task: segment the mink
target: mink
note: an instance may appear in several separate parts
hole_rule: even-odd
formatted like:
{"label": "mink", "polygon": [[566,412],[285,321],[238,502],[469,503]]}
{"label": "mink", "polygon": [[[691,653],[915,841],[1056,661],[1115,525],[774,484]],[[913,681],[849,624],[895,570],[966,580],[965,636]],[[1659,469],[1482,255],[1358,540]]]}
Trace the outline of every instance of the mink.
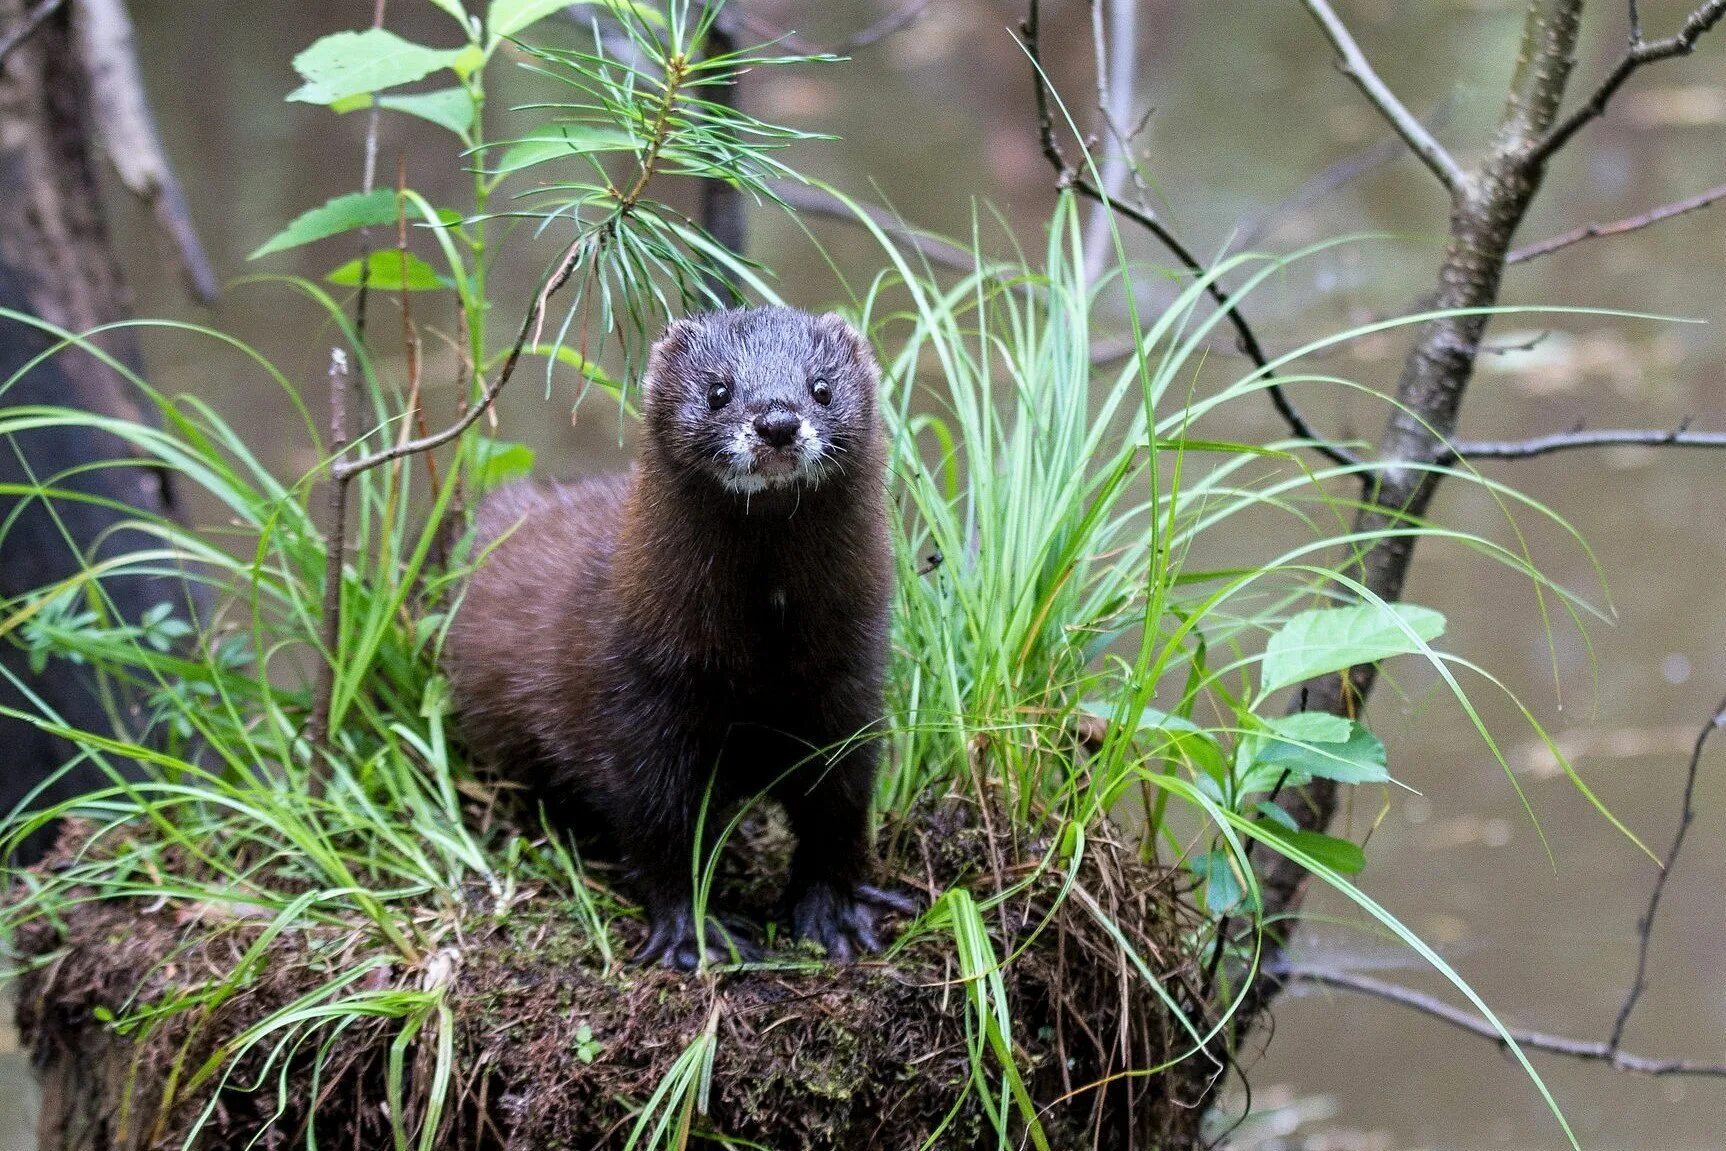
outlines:
{"label": "mink", "polygon": [[[498,489],[478,508],[475,535],[482,552],[449,628],[447,657],[462,733],[482,765],[532,790],[566,831],[595,833],[619,855],[643,902],[651,932],[635,959],[688,970],[702,958],[692,903],[692,864],[698,818],[708,844],[738,803],[765,794],[783,805],[796,841],[784,898],[793,937],[816,941],[840,962],[881,948],[879,915],[909,909],[906,897],[871,885],[870,808],[879,756],[893,574],[875,363],[867,342],[840,317],[769,307],[708,313],[673,322],[650,352],[642,388],[644,435],[630,471],[553,486],[519,483]],[[756,953],[729,918],[702,925],[707,959]]]}

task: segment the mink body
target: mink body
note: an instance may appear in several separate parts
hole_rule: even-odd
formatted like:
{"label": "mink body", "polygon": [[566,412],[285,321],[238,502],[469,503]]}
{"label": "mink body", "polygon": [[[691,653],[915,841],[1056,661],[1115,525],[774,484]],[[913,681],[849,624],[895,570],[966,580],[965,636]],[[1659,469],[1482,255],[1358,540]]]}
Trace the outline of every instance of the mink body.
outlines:
{"label": "mink body", "polygon": [[[797,841],[785,898],[794,935],[819,941],[835,959],[879,948],[875,914],[905,900],[870,886],[869,806],[877,765],[892,575],[874,363],[865,341],[839,318],[765,307],[712,314],[676,322],[652,351],[644,387],[645,435],[631,472],[552,487],[513,484],[491,495],[478,511],[477,539],[489,549],[464,593],[449,635],[450,670],[464,736],[491,769],[534,788],[554,818],[574,831],[600,832],[628,866],[647,909],[652,933],[638,959],[689,968],[700,959],[690,897],[695,826],[705,801],[709,843],[734,803],[765,792],[783,803]],[[710,923],[704,936],[711,959],[740,939]]]}

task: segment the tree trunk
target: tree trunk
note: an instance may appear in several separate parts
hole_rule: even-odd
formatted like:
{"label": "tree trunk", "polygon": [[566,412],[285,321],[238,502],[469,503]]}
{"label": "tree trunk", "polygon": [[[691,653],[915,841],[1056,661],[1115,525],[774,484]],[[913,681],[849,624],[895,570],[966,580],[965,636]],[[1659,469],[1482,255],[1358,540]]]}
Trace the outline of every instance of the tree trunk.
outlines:
{"label": "tree trunk", "polygon": [[[75,333],[125,318],[127,293],[112,254],[91,156],[92,117],[66,10],[60,11],[6,58],[0,77],[0,306]],[[114,529],[129,513],[92,503],[60,500],[52,510],[0,489],[0,520],[16,515],[0,538],[0,597],[9,599],[71,576],[92,557],[118,554],[146,544],[141,532]],[[173,508],[167,476],[145,465],[83,468],[128,458],[128,449],[117,439],[78,430],[48,430],[17,437],[0,447],[0,485],[50,483],[148,513],[165,514]],[[0,318],[0,381],[13,381],[0,397],[4,406],[43,404],[76,407],[137,420],[142,415],[123,376],[86,351],[69,348],[12,379],[23,366],[57,342],[56,337],[16,318]],[[55,775],[74,753],[71,744],[18,719],[0,718],[0,813],[8,812],[52,779],[29,804],[33,808],[107,784],[108,775],[87,761]],[[52,661],[40,676],[31,676],[22,652],[9,645],[0,651],[0,706],[37,712],[11,677],[15,676],[71,727],[99,731],[112,726],[93,684],[78,666],[63,660]],[[106,581],[105,588],[119,615],[134,620],[156,602],[183,602],[187,591],[176,579],[131,577]],[[137,366],[137,348],[127,332],[102,335],[99,345],[123,364]],[[26,12],[25,0],[0,0],[0,30],[19,27]],[[51,833],[44,830],[21,849],[26,862],[45,849]]]}

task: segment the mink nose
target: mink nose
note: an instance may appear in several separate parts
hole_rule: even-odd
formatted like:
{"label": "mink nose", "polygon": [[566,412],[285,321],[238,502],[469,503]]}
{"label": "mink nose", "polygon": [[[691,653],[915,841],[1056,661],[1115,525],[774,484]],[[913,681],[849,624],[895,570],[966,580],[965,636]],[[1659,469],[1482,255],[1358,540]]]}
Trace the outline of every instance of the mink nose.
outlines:
{"label": "mink nose", "polygon": [[791,444],[797,436],[802,423],[802,418],[793,412],[776,409],[756,416],[753,422],[754,429],[761,439],[772,447],[783,448]]}

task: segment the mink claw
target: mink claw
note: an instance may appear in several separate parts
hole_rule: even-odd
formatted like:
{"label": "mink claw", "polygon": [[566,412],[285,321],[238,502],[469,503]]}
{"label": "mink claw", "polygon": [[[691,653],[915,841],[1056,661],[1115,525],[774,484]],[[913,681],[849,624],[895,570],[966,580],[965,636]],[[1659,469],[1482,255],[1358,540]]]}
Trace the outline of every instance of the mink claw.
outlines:
{"label": "mink claw", "polygon": [[827,884],[810,886],[797,900],[792,911],[792,933],[794,938],[812,940],[824,948],[830,961],[847,964],[864,955],[876,953],[884,949],[879,933],[878,914],[886,911],[913,914],[917,906],[909,897],[868,885],[855,885],[842,894]]}
{"label": "mink claw", "polygon": [[656,965],[666,969],[687,972],[697,970],[703,958],[711,965],[756,961],[762,956],[759,947],[744,937],[736,926],[711,917],[707,919],[702,939],[698,942],[694,918],[688,909],[654,918],[648,939],[632,957],[632,963],[642,966]]}
{"label": "mink claw", "polygon": [[914,917],[918,912],[919,905],[916,899],[908,893],[895,891],[866,884],[859,884],[853,889],[856,900],[879,909]]}

